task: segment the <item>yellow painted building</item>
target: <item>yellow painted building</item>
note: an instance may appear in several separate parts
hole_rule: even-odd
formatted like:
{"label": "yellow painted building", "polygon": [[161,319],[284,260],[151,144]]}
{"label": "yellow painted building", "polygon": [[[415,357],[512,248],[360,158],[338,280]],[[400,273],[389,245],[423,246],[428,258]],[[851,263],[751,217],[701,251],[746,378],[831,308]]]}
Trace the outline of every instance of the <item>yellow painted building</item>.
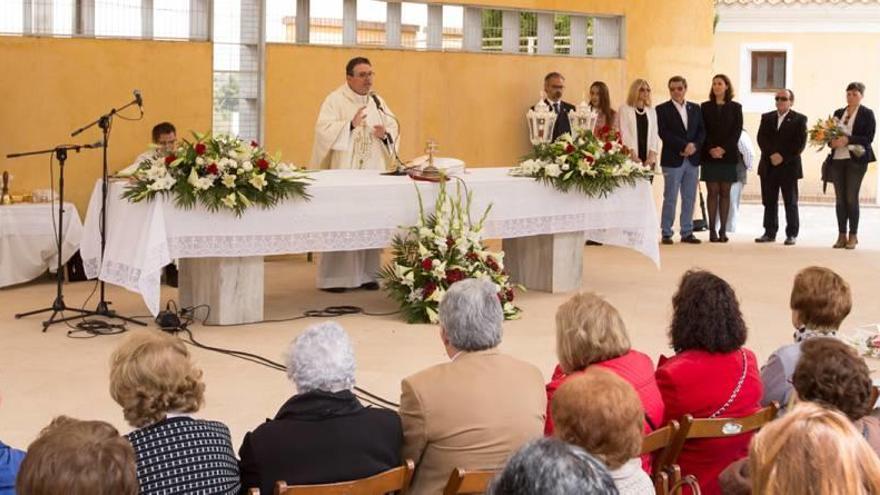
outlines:
{"label": "yellow painted building", "polygon": [[[443,155],[462,157],[470,166],[512,166],[529,148],[523,112],[537,99],[545,72],[560,71],[567,77],[568,100],[579,101],[590,82],[603,79],[610,85],[614,106],[621,104],[628,82],[640,76],[652,82],[658,102],[666,99],[665,82],[673,74],[685,75],[697,88],[711,76],[713,4],[711,0],[484,0],[472,2],[463,0],[453,4],[590,15],[622,15],[621,58],[603,58],[409,50],[359,46],[326,46],[303,44],[268,44],[265,53],[265,108],[262,125],[265,144],[296,163],[306,164],[312,147],[314,121],[323,98],[344,80],[344,63],[357,54],[372,58],[377,74],[375,87],[399,116],[402,126],[401,156],[410,157],[420,154],[428,138],[438,141]],[[5,77],[0,78],[0,93],[7,95],[7,103],[0,115],[0,155],[72,141],[68,132],[94,118],[114,104],[126,101],[134,87],[143,90],[146,100],[144,121],[117,121],[113,130],[110,161],[112,171],[124,166],[147,147],[151,125],[164,119],[175,123],[182,137],[190,130],[207,130],[212,126],[212,51],[210,43],[68,38],[0,37],[0,63]],[[100,175],[100,156],[95,151],[72,156],[67,167],[68,196],[83,213],[94,184]],[[0,171],[9,170],[15,177],[13,191],[24,192],[49,186],[48,159],[33,158],[11,161],[0,157]],[[100,136],[92,130],[79,140],[91,142]]]}
{"label": "yellow painted building", "polygon": [[[845,105],[845,88],[850,81],[861,81],[867,86],[863,104],[875,111],[880,110],[880,2],[874,0],[717,0],[718,21],[715,36],[714,71],[731,77],[739,101],[743,104],[745,127],[755,142],[761,113],[774,110],[773,92],[761,87],[761,83],[776,83],[791,88],[796,95],[794,109],[808,116],[810,126]],[[828,150],[819,151],[809,146],[803,155],[805,179],[800,182],[800,199],[807,201],[834,201],[833,186],[829,185],[827,195],[821,192],[820,166]],[[876,163],[870,166],[861,189],[862,203],[878,202],[878,176]],[[745,188],[745,198],[760,199],[760,181],[755,177]],[[708,95],[708,86],[697,91]],[[880,141],[875,139],[875,150]]]}

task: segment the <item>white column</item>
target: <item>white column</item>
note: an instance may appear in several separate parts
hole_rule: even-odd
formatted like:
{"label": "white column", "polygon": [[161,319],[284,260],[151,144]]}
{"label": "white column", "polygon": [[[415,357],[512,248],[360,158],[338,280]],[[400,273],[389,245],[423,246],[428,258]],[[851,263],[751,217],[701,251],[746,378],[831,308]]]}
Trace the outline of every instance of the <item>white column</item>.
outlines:
{"label": "white column", "polygon": [[296,43],[302,43],[307,44],[310,40],[310,6],[311,0],[297,0],[296,17]]}
{"label": "white column", "polygon": [[569,54],[572,56],[580,56],[582,57],[587,55],[587,17],[574,15],[570,17],[570,49]]}
{"label": "white column", "polygon": [[520,13],[517,11],[510,11],[506,10],[502,12],[502,51],[506,53],[519,53],[520,24]]}
{"label": "white column", "polygon": [[357,0],[343,0],[343,45],[357,45]]}
{"label": "white column", "polygon": [[95,0],[75,0],[75,10],[74,14],[75,22],[75,28],[74,33],[79,35],[88,36],[94,36],[95,32]]}
{"label": "white column", "polygon": [[34,4],[34,0],[22,0],[22,34],[27,35],[34,34],[33,16]]}
{"label": "white column", "polygon": [[154,35],[154,15],[153,0],[141,0],[141,25],[141,39],[153,39]]}
{"label": "white column", "polygon": [[212,23],[212,14],[211,7],[213,3],[211,0],[189,0],[190,13],[189,24],[189,40],[208,40],[213,39],[211,29]]}
{"label": "white column", "polygon": [[537,16],[537,53],[541,55],[548,55],[554,53],[555,39],[555,31],[554,14],[544,13],[539,13]]}
{"label": "white column", "polygon": [[401,40],[402,8],[401,4],[397,2],[388,2],[386,5],[386,46],[390,48],[401,48]]}
{"label": "white column", "polygon": [[427,48],[433,50],[438,50],[442,48],[442,23],[443,25],[442,5],[428,4],[427,9],[428,13],[427,26]]}
{"label": "white column", "polygon": [[464,7],[463,24],[463,51],[480,52],[482,49],[482,9],[474,7]]}
{"label": "white column", "polygon": [[593,44],[594,48],[593,53],[595,57],[614,58],[619,58],[621,53],[620,49],[621,45],[620,37],[621,31],[621,23],[619,17],[596,17],[594,20],[594,39]]}
{"label": "white column", "polygon": [[502,244],[505,255],[504,263],[510,274],[511,282],[524,285],[528,289],[555,293],[568,292],[580,289],[582,281],[584,232],[574,232],[516,238],[503,239]]}

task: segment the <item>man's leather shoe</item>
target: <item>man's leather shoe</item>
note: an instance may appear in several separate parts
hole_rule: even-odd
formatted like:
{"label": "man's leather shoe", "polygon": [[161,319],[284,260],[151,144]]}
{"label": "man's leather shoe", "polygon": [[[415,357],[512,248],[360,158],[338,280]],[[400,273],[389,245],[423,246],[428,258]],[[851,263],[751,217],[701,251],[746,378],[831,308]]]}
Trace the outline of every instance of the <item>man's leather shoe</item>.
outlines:
{"label": "man's leather shoe", "polygon": [[380,287],[378,283],[379,282],[371,281],[373,282],[368,282],[361,285],[360,288],[369,291],[375,291],[379,289]]}
{"label": "man's leather shoe", "polygon": [[784,245],[789,246],[795,245],[796,243],[796,238],[790,236],[786,238],[784,242]]}
{"label": "man's leather shoe", "polygon": [[666,245],[670,245],[674,244],[674,242],[672,238],[670,237],[663,236],[661,242],[662,244]]}
{"label": "man's leather shoe", "polygon": [[334,293],[342,293],[346,292],[347,289],[343,287],[332,287],[330,288],[321,288],[320,290],[325,292]]}
{"label": "man's leather shoe", "polygon": [[681,241],[682,243],[695,244],[701,244],[702,241],[694,236],[695,235],[691,234],[687,236],[682,238]]}
{"label": "man's leather shoe", "polygon": [[760,237],[756,238],[755,241],[757,243],[770,243],[775,242],[775,237],[771,237],[765,234]]}

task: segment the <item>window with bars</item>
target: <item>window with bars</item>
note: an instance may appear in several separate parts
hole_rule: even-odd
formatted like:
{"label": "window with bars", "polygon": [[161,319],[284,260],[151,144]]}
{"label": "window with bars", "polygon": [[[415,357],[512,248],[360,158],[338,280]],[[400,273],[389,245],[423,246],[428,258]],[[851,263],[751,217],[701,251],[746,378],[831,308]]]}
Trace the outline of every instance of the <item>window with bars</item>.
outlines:
{"label": "window with bars", "polygon": [[784,51],[753,51],[751,54],[751,92],[775,92],[786,87],[786,73],[787,53]]}

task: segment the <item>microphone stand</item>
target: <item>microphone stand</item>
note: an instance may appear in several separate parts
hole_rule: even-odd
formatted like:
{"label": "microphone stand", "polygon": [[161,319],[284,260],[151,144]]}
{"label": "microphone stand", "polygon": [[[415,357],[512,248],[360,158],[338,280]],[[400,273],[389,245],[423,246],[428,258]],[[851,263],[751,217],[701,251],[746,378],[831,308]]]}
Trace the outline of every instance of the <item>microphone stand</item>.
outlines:
{"label": "microphone stand", "polygon": [[[108,153],[109,140],[113,117],[123,110],[137,104],[140,109],[140,118],[144,117],[139,94],[134,99],[118,109],[114,108],[94,121],[72,132],[70,136],[75,136],[96,125],[102,130],[103,139],[102,154],[102,200],[99,226],[101,241],[101,255],[102,265],[106,247],[106,230],[107,208],[109,182]],[[94,314],[110,318],[114,318],[139,325],[146,326],[145,322],[119,315],[115,310],[110,309],[111,302],[106,300],[105,282],[101,280],[99,275],[99,300]]]}
{"label": "microphone stand", "polygon": [[[403,176],[407,175],[405,164],[403,163],[398,154],[394,141],[386,130],[386,136],[383,140],[395,161],[396,166],[395,171],[385,172],[380,175],[393,176]],[[384,116],[386,115],[393,119],[397,126],[398,130],[398,139],[400,135],[400,124],[398,119],[392,114],[387,113],[381,104],[376,94],[370,91],[370,95],[375,103],[381,119],[383,127],[385,127]]]}
{"label": "microphone stand", "polygon": [[[56,273],[56,297],[50,307],[19,313],[14,315],[16,319],[51,311],[52,313],[48,320],[41,322],[45,333],[50,325],[99,314],[96,312],[67,306],[64,301],[63,294],[63,234],[64,224],[63,220],[64,214],[64,175],[65,163],[68,156],[68,151],[72,150],[78,152],[82,149],[94,148],[98,145],[61,145],[54,148],[42,150],[18,153],[8,154],[6,158],[14,158],[45,154],[54,154],[59,163],[59,189],[57,234],[56,241],[57,258]],[[63,311],[75,312],[77,316],[63,317]],[[55,318],[61,313],[62,318]]]}

